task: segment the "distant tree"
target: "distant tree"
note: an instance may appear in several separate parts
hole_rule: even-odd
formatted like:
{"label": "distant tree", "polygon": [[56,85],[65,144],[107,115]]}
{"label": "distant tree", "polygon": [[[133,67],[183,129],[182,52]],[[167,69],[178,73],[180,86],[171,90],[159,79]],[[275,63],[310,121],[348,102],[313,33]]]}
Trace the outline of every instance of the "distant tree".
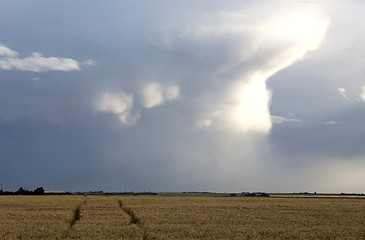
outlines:
{"label": "distant tree", "polygon": [[44,191],[43,187],[39,187],[34,190],[34,195],[44,195],[45,193],[45,189]]}
{"label": "distant tree", "polygon": [[17,195],[28,195],[29,191],[24,189],[21,187],[15,192]]}

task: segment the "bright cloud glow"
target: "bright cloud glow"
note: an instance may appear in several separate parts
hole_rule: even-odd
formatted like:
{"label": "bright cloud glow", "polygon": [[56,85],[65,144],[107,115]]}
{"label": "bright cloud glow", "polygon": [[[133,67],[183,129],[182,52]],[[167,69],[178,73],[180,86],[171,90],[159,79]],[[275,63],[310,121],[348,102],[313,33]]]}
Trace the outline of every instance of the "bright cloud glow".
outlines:
{"label": "bright cloud glow", "polygon": [[[202,26],[192,29],[185,30],[183,36],[189,41],[205,42],[219,46],[222,41],[227,41],[226,37],[240,39],[251,39],[241,44],[237,41],[233,41],[232,48],[226,49],[230,57],[220,72],[229,72],[233,69],[239,72],[239,68],[243,68],[241,75],[233,79],[228,79],[231,83],[228,88],[224,89],[219,88],[215,94],[222,97],[212,101],[210,108],[212,122],[208,125],[222,127],[237,132],[245,132],[249,131],[260,132],[268,132],[272,126],[272,119],[270,115],[271,91],[267,89],[266,82],[271,76],[302,58],[308,52],[316,49],[322,41],[329,25],[328,21],[310,14],[297,12],[296,16],[282,17],[273,16],[271,21],[259,22],[254,28],[247,28],[251,25],[242,25],[242,22],[247,22],[247,16],[240,14],[220,14],[219,18],[224,22],[216,26]],[[250,70],[245,69],[245,64],[257,61],[261,64],[253,65]]]}
{"label": "bright cloud glow", "polygon": [[266,87],[265,79],[260,79],[260,75],[255,75],[257,76],[252,76],[248,82],[246,81],[240,82],[233,92],[233,104],[228,109],[227,115],[225,116],[227,121],[228,126],[229,126],[236,131],[248,131],[267,132],[271,127],[271,123],[270,116],[269,105],[271,97],[271,93]]}
{"label": "bright cloud glow", "polygon": [[296,14],[285,19],[279,20],[278,24],[278,28],[274,28],[275,32],[279,34],[283,34],[285,37],[295,39],[306,44],[302,46],[304,51],[315,50],[323,40],[324,34],[329,24],[329,22],[309,13],[296,13]]}
{"label": "bright cloud glow", "polygon": [[[33,53],[28,57],[22,59],[18,57],[18,53],[0,44],[0,69],[7,70],[19,70],[37,72],[43,72],[51,70],[62,71],[67,71],[80,70],[80,65],[77,61],[70,58],[45,57],[43,57],[40,53],[36,52]],[[90,60],[87,64],[91,63]]]}

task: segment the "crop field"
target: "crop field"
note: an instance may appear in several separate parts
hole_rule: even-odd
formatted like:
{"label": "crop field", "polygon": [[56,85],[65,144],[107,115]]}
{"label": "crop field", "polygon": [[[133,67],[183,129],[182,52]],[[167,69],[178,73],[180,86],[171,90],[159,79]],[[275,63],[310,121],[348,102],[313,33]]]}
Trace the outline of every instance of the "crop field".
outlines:
{"label": "crop field", "polygon": [[365,239],[365,198],[327,197],[308,198],[290,197],[248,197],[186,196],[97,196],[89,195],[87,196],[0,196],[0,239]]}

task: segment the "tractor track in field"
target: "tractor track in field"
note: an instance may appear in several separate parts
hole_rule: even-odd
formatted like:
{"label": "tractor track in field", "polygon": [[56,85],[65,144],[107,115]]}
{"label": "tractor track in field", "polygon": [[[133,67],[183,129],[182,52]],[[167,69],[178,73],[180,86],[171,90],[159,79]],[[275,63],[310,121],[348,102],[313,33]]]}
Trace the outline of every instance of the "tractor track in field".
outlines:
{"label": "tractor track in field", "polygon": [[140,220],[136,215],[133,210],[129,207],[126,207],[120,199],[118,202],[119,206],[125,213],[129,215],[130,219],[130,224],[135,224],[139,225],[141,224]]}
{"label": "tractor track in field", "polygon": [[69,222],[69,227],[65,233],[64,233],[62,237],[63,239],[68,237],[73,227],[76,223],[76,222],[80,220],[81,216],[81,207],[85,205],[87,201],[87,197],[88,196],[84,195],[85,199],[84,199],[83,203],[78,204],[74,209],[72,218]]}
{"label": "tractor track in field", "polygon": [[123,202],[120,200],[118,200],[118,204],[121,209],[128,215],[129,215],[130,219],[130,225],[134,224],[138,226],[143,232],[143,240],[145,240],[156,239],[150,235],[145,228],[140,220],[140,219],[135,213],[131,207],[129,207],[125,206]]}

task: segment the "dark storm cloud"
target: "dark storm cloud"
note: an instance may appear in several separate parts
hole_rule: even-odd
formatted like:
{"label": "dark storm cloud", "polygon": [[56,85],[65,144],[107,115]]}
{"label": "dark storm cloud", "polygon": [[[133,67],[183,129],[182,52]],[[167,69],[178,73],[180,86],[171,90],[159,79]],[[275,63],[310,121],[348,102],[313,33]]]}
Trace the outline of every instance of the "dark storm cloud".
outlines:
{"label": "dark storm cloud", "polygon": [[272,130],[270,136],[272,144],[274,150],[287,155],[287,160],[290,161],[290,157],[295,156],[307,156],[308,159],[313,159],[324,156],[335,158],[341,158],[345,159],[359,157],[365,154],[364,146],[365,142],[365,134],[363,126],[363,120],[365,116],[365,110],[364,106],[356,106],[331,116],[336,121],[317,121],[297,123],[288,123],[284,125],[275,125]]}
{"label": "dark storm cloud", "polygon": [[[322,3],[306,13],[306,4],[298,4],[288,1],[198,1],[173,2],[169,1],[109,1],[105,3],[94,1],[64,1],[52,2],[39,0],[16,2],[0,1],[0,43],[19,54],[10,57],[20,60],[38,51],[44,58],[71,59],[78,63],[79,71],[64,71],[30,72],[15,68],[0,71],[0,122],[1,182],[12,189],[23,186],[31,189],[42,185],[47,189],[67,190],[164,191],[239,191],[250,190],[281,191],[294,190],[297,186],[311,188],[314,183],[305,181],[305,176],[318,155],[327,159],[317,164],[333,164],[328,158],[361,158],[363,140],[361,127],[362,104],[347,109],[336,89],[342,87],[350,97],[355,96],[349,85],[329,83],[333,76],[324,71],[338,65],[326,63],[335,45],[329,42],[326,53],[307,54],[319,46],[329,21],[326,17],[326,9]],[[269,107],[271,92],[264,83],[269,76],[268,85],[272,92],[271,114],[282,122],[271,129],[270,111]],[[239,101],[245,110],[236,116],[237,98],[240,87],[244,96]],[[295,180],[282,185],[288,176],[285,169],[290,169]],[[300,60],[304,55],[309,57],[272,77],[278,71]],[[304,14],[304,19],[287,16],[288,12]],[[316,34],[304,30],[308,25],[318,27]],[[352,87],[360,89],[363,84],[353,83]],[[286,17],[299,25],[294,27]],[[321,116],[322,109],[331,109]],[[300,24],[304,32],[298,31]]]}
{"label": "dark storm cloud", "polygon": [[105,168],[100,161],[100,149],[96,141],[102,137],[94,138],[94,133],[85,128],[73,126],[64,127],[46,124],[29,123],[29,121],[19,120],[10,122],[1,121],[1,144],[2,162],[1,173],[4,186],[15,188],[24,185],[31,188],[37,185],[42,185],[59,189],[68,189],[76,190],[73,184],[75,183],[86,186],[92,182],[97,186],[97,182],[104,178]]}

